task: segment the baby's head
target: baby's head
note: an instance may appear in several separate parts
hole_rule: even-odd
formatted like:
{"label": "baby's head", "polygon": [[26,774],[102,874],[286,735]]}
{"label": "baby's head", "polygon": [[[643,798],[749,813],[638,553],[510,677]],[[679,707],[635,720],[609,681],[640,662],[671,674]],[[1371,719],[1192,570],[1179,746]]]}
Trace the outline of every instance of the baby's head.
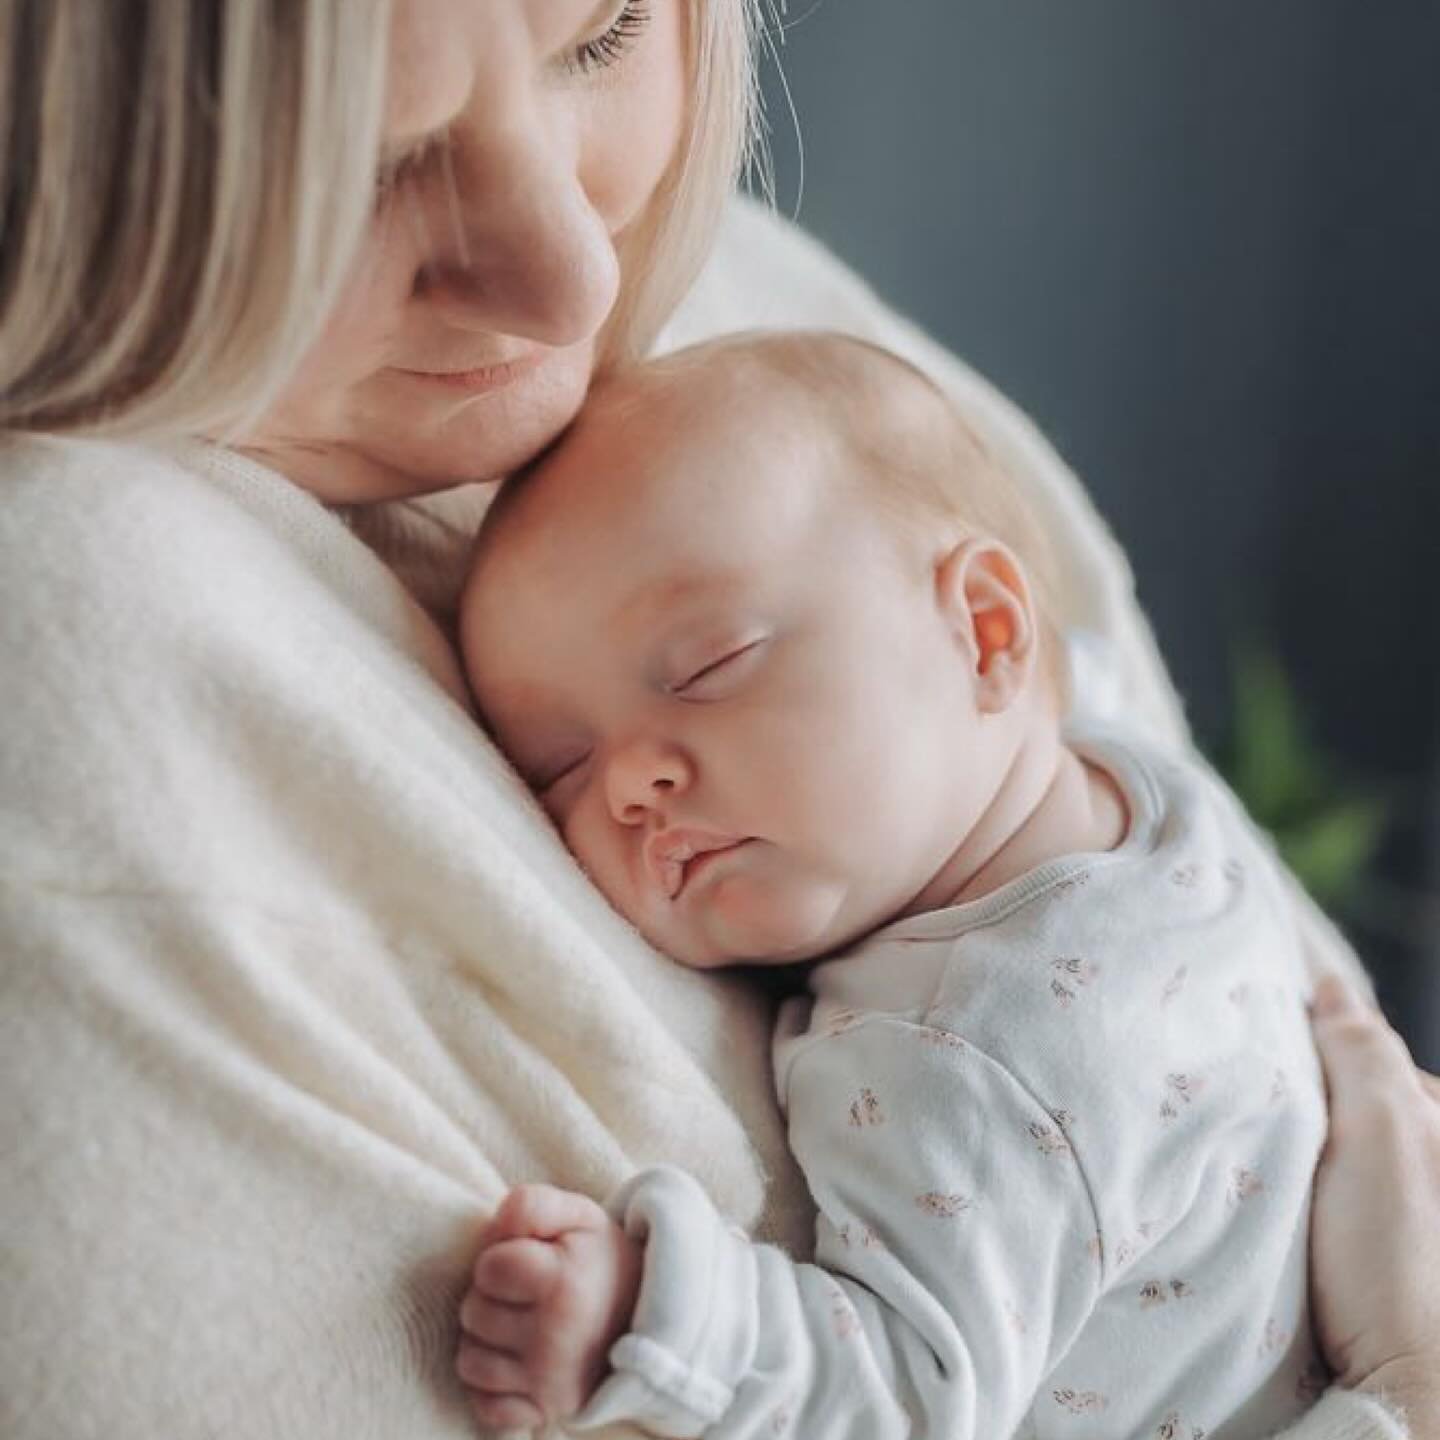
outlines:
{"label": "baby's head", "polygon": [[502,490],[481,532],[461,614],[465,667],[487,724],[597,885],[652,943],[687,965],[796,960],[825,953],[896,917],[945,903],[934,887],[945,863],[988,808],[1023,742],[1059,726],[1053,647],[1040,596],[1038,546],[1006,477],[939,391],[909,365],[865,343],[829,335],[780,333],[729,338],[672,355],[599,388],[563,440]]}

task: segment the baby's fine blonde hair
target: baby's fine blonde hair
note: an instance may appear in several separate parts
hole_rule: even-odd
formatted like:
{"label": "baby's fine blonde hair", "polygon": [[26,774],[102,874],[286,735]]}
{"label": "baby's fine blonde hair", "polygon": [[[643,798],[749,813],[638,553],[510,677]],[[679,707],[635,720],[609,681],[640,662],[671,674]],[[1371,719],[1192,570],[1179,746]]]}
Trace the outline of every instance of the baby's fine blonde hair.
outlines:
{"label": "baby's fine blonde hair", "polygon": [[[594,392],[591,404],[643,411],[651,397],[684,391],[687,380],[699,373],[721,374],[743,412],[747,394],[757,400],[781,387],[798,410],[837,436],[858,462],[854,472],[866,486],[866,496],[884,516],[922,540],[943,533],[983,536],[1000,541],[1024,564],[1038,620],[1051,631],[1060,624],[1053,552],[1047,534],[1035,518],[1016,483],[978,431],[943,390],[924,372],[897,354],[857,337],[826,331],[750,331],[730,334],[670,353]],[[691,404],[713,404],[714,391],[695,386]]]}
{"label": "baby's fine blonde hair", "polygon": [[[1001,541],[1021,564],[1039,639],[1039,669],[1062,708],[1068,687],[1054,554],[1048,536],[1027,505],[1018,486],[976,428],[932,379],[904,358],[868,341],[832,331],[737,331],[672,352],[596,384],[571,433],[580,434],[590,425],[628,424],[663,406],[666,425],[682,429],[718,404],[730,403],[740,416],[781,394],[800,424],[813,424],[836,439],[858,463],[846,468],[846,478],[858,482],[879,519],[915,548],[929,552],[972,536]],[[487,514],[475,552],[478,564],[549,459],[548,450],[507,480]],[[563,434],[550,449],[565,445]]]}

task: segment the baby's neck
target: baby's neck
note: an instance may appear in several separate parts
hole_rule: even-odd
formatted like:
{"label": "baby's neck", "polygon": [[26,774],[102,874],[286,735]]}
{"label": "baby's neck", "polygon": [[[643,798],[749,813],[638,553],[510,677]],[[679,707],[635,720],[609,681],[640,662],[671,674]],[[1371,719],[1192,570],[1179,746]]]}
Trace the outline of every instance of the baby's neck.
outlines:
{"label": "baby's neck", "polygon": [[1125,803],[1114,781],[1062,743],[1053,724],[1038,725],[1024,735],[988,807],[942,867],[903,913],[913,915],[980,898],[1044,863],[1070,853],[1110,851],[1122,841],[1129,823]]}

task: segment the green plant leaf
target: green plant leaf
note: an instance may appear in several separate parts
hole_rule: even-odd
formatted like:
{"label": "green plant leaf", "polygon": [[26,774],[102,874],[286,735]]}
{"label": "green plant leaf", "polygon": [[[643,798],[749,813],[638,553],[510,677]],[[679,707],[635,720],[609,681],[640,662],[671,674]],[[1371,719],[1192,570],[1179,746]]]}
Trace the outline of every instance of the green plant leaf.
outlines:
{"label": "green plant leaf", "polygon": [[1324,766],[1306,741],[1294,691],[1274,655],[1252,644],[1240,647],[1235,664],[1231,783],[1254,817],[1272,828],[1280,825],[1287,816],[1312,804],[1325,790]]}
{"label": "green plant leaf", "polygon": [[1362,796],[1345,799],[1275,835],[1282,857],[1311,894],[1322,904],[1333,905],[1345,902],[1376,853],[1387,817],[1387,808],[1379,798]]}

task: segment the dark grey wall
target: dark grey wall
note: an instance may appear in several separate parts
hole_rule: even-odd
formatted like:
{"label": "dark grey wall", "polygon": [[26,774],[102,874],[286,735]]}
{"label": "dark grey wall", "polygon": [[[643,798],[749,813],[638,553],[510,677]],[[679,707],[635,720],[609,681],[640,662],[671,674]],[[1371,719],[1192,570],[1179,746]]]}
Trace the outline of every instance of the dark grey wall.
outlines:
{"label": "dark grey wall", "polygon": [[[1388,1005],[1433,1065],[1440,1059],[1440,438],[1440,5],[1422,0],[841,0],[792,0],[782,59],[804,135],[803,222],[858,267],[882,293],[1010,391],[1040,422],[1086,481],[1132,557],[1143,599],[1201,737],[1218,735],[1226,721],[1229,654],[1245,632],[1269,639],[1297,680],[1317,732],[1350,770],[1391,786],[1398,809],[1375,888],[1350,925],[1379,975]],[[782,210],[795,207],[799,165],[789,114],[772,72],[767,87]]]}

